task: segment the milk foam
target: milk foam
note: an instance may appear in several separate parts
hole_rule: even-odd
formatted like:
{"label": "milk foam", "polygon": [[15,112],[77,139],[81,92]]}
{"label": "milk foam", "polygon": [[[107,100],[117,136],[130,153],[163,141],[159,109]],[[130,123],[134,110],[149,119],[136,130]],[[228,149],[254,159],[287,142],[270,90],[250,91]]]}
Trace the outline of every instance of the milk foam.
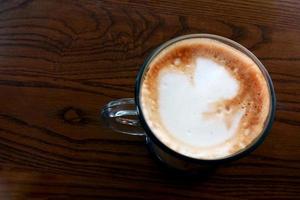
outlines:
{"label": "milk foam", "polygon": [[159,87],[159,109],[162,122],[167,129],[179,140],[187,144],[198,147],[207,147],[220,144],[232,137],[236,129],[243,114],[243,112],[238,112],[234,117],[232,126],[228,128],[224,120],[224,114],[225,110],[221,111],[214,117],[207,119],[203,117],[205,113],[212,111],[211,109],[214,109],[213,103],[219,101],[233,98],[237,94],[239,87],[238,82],[229,73],[224,67],[209,59],[203,58],[198,58],[196,62],[196,67],[195,72],[192,78],[179,71],[172,71],[168,70],[161,73]]}
{"label": "milk foam", "polygon": [[215,159],[227,157],[245,148],[261,134],[269,112],[270,104],[270,97],[267,83],[258,66],[247,56],[241,52],[223,43],[211,39],[197,38],[178,42],[166,48],[150,63],[141,87],[141,101],[142,113],[153,134],[164,144],[173,150],[186,156],[198,159]]}

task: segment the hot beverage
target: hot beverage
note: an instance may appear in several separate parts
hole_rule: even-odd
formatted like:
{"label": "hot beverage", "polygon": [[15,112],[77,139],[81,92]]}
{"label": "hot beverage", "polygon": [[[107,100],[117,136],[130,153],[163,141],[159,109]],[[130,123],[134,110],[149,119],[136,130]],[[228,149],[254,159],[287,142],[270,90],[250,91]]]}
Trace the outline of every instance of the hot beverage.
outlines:
{"label": "hot beverage", "polygon": [[270,111],[270,91],[266,80],[260,69],[254,61],[242,52],[228,45],[213,39],[201,38],[189,38],[174,43],[168,46],[152,59],[144,73],[140,94],[141,109],[146,122],[151,130],[158,140],[177,153],[193,158],[211,160],[225,158],[243,150],[253,143],[262,133]]}

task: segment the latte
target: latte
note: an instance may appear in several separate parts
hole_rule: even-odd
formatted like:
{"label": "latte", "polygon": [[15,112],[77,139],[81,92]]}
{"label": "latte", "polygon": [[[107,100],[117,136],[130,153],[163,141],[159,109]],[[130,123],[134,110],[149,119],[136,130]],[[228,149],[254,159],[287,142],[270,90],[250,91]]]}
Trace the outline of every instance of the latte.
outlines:
{"label": "latte", "polygon": [[253,60],[239,50],[216,40],[203,38],[190,38],[173,43],[164,49],[152,59],[148,65],[144,75],[141,87],[140,99],[143,115],[149,127],[158,140],[177,153],[196,159],[218,159],[230,156],[248,147],[259,137],[263,130],[270,110],[270,94],[268,85],[261,70]]}

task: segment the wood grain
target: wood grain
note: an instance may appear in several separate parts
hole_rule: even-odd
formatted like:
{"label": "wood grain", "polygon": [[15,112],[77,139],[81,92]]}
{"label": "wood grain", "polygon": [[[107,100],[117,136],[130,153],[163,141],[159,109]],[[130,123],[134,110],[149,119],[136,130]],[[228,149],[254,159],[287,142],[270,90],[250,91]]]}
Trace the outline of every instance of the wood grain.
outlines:
{"label": "wood grain", "polygon": [[[0,199],[7,200],[36,199],[60,200],[71,199],[259,199],[298,199],[300,194],[300,19],[300,2],[296,0],[252,1],[225,0],[220,2],[202,1],[146,1],[36,0],[1,0],[0,5],[0,88],[2,97],[0,101]],[[99,119],[99,109],[111,99],[133,96],[135,76],[146,56],[157,46],[168,39],[188,33],[213,33],[230,38],[249,48],[265,65],[273,79],[278,101],[276,117],[272,130],[266,141],[252,154],[240,160],[218,168],[214,174],[206,177],[188,178],[166,173],[151,157],[147,151],[142,138],[118,134],[103,127]]]}

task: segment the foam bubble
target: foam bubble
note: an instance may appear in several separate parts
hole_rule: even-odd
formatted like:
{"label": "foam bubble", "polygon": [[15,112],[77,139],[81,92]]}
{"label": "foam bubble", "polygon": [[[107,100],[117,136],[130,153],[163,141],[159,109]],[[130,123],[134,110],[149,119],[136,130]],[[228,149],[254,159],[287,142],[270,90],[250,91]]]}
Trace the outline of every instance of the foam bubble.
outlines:
{"label": "foam bubble", "polygon": [[174,61],[175,66],[176,65],[179,65],[181,62],[180,58],[176,58]]}

